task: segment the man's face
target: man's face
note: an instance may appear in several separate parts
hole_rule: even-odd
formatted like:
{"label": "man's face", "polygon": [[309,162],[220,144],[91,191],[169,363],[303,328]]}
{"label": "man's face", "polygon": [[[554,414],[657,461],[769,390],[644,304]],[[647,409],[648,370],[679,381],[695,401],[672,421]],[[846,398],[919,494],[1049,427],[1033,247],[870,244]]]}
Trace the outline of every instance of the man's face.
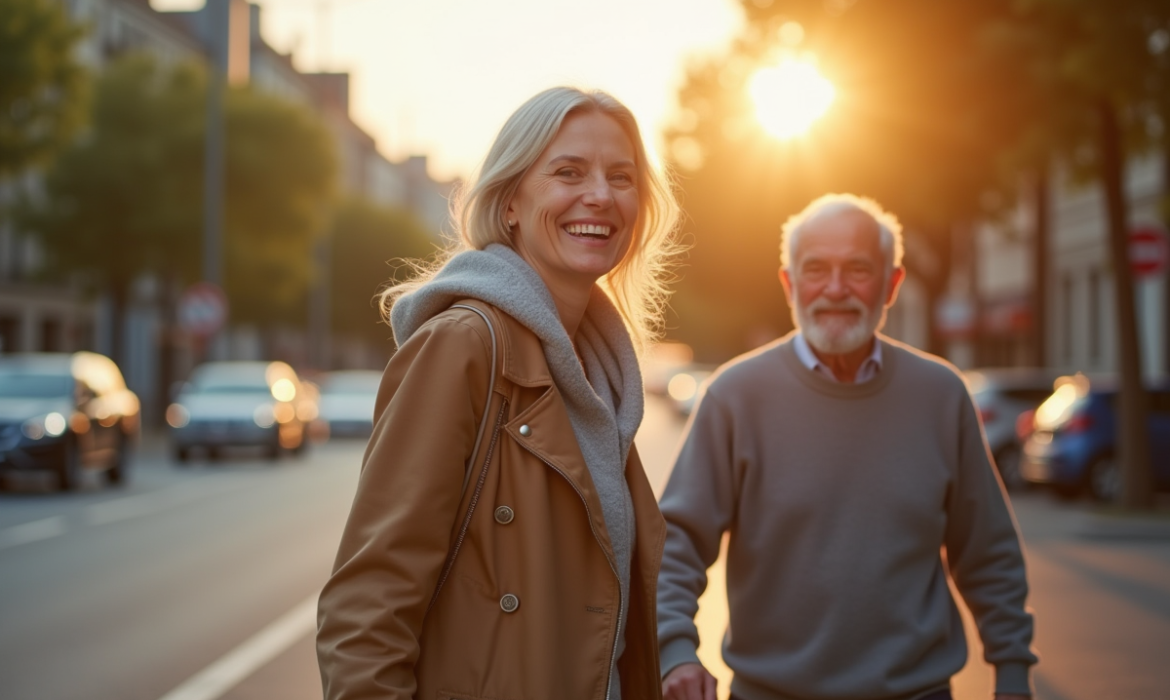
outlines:
{"label": "man's face", "polygon": [[814,349],[827,354],[845,354],[865,347],[884,321],[886,308],[892,303],[903,274],[901,267],[888,272],[880,244],[880,232],[876,223],[862,212],[846,211],[815,217],[806,223],[791,257],[790,268],[781,270],[781,276],[793,313],[794,321]]}

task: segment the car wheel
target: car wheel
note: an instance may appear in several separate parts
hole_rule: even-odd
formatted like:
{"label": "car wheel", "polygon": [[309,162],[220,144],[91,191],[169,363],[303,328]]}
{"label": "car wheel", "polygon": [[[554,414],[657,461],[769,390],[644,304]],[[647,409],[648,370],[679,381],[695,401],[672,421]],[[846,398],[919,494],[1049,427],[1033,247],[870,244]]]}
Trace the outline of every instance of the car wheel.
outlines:
{"label": "car wheel", "polygon": [[208,461],[220,461],[223,457],[223,453],[221,448],[216,446],[209,446],[207,449],[207,457]]}
{"label": "car wheel", "polygon": [[270,443],[269,443],[265,449],[265,456],[268,460],[273,461],[279,460],[282,452],[282,448],[278,439]]}
{"label": "car wheel", "polygon": [[120,437],[114,463],[106,472],[107,479],[110,484],[118,486],[125,484],[127,480],[129,467],[130,453],[129,441],[123,433]]}
{"label": "car wheel", "polygon": [[175,462],[181,465],[185,465],[190,459],[190,450],[186,447],[174,447],[173,457]]}
{"label": "car wheel", "polygon": [[1010,444],[1000,449],[995,455],[995,462],[1005,487],[1008,491],[1018,491],[1024,489],[1025,483],[1020,472],[1021,451],[1018,445]]}
{"label": "car wheel", "polygon": [[1106,455],[1098,458],[1090,465],[1087,476],[1087,486],[1089,493],[1093,499],[1099,502],[1106,503],[1115,501],[1121,490],[1121,472],[1116,458],[1112,455]]}
{"label": "car wheel", "polygon": [[56,468],[60,490],[66,491],[74,491],[80,488],[82,477],[82,472],[79,448],[75,441],[71,438],[66,441]]}

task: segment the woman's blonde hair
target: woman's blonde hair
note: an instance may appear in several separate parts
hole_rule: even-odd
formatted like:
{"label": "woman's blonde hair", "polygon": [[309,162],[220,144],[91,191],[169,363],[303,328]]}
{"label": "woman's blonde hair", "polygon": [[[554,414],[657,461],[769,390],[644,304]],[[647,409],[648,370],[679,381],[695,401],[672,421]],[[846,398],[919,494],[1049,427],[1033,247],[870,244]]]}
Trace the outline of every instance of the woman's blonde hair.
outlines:
{"label": "woman's blonde hair", "polygon": [[639,214],[628,253],[599,283],[621,314],[639,351],[661,334],[662,318],[669,292],[667,288],[671,260],[680,250],[674,236],[680,210],[668,176],[656,172],[649,160],[636,120],[630,110],[609,94],[601,91],[585,91],[570,87],[554,87],[535,95],[518,108],[503,126],[477,172],[452,201],[451,217],[457,228],[455,241],[433,261],[426,264],[412,264],[415,274],[407,281],[389,287],[380,294],[380,306],[387,319],[394,300],[426,284],[452,256],[466,250],[481,250],[495,242],[515,248],[506,219],[507,207],[526,172],[555,138],[568,115],[597,112],[611,117],[624,131],[635,149]]}

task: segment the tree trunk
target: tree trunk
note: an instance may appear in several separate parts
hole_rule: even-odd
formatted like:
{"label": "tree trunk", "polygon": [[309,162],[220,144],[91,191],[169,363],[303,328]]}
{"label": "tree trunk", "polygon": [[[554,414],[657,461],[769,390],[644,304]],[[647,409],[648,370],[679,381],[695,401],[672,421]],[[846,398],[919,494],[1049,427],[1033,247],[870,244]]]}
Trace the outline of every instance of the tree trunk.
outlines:
{"label": "tree trunk", "polygon": [[1113,103],[1103,98],[1098,105],[1100,133],[1101,175],[1105,195],[1114,281],[1114,293],[1118,338],[1118,367],[1121,381],[1117,405],[1117,452],[1122,472],[1122,504],[1129,508],[1141,509],[1152,507],[1146,394],[1142,377],[1141,351],[1137,326],[1133,277],[1128,254],[1128,203],[1124,190],[1124,164],[1117,116]]}
{"label": "tree trunk", "polygon": [[1049,205],[1050,178],[1048,169],[1045,164],[1036,175],[1033,205],[1035,209],[1033,237],[1033,276],[1034,282],[1032,304],[1033,364],[1037,367],[1048,366],[1047,345],[1049,273],[1049,264],[1051,229]]}

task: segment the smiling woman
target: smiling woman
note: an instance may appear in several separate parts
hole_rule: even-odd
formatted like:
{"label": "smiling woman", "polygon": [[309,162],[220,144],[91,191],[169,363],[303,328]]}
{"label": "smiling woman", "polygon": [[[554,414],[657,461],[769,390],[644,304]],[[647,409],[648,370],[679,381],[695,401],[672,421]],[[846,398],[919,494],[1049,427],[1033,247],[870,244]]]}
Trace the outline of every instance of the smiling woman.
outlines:
{"label": "smiling woman", "polygon": [[804,134],[830,107],[835,97],[835,88],[819,71],[810,58],[788,58],[774,66],[762,68],[751,79],[749,90],[755,104],[758,119],[766,131],[777,138],[790,139]]}

